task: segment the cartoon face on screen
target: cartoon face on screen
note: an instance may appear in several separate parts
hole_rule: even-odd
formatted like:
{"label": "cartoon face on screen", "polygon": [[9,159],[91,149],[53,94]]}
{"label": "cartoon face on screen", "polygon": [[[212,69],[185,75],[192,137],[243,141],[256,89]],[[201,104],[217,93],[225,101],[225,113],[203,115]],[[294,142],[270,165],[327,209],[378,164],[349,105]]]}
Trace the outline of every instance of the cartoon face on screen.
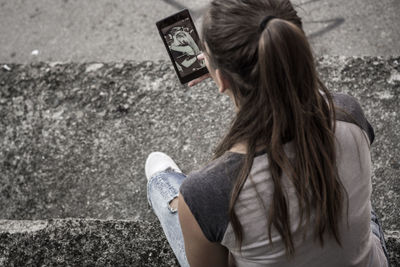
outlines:
{"label": "cartoon face on screen", "polygon": [[194,30],[187,27],[183,24],[188,24],[190,25],[188,19],[177,23],[182,25],[176,25],[168,29],[165,33],[165,37],[167,41],[170,50],[181,76],[184,76],[192,72],[202,68],[205,64],[197,60],[197,57],[201,52],[193,37],[194,37]]}

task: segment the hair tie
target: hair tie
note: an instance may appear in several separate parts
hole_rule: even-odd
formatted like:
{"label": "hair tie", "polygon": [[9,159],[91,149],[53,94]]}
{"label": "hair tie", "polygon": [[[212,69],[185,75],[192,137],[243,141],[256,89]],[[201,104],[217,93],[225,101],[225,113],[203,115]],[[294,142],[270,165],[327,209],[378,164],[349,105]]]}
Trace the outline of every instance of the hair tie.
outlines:
{"label": "hair tie", "polygon": [[259,26],[259,31],[260,33],[264,30],[267,25],[269,21],[277,17],[271,15],[270,16],[266,16],[261,22]]}

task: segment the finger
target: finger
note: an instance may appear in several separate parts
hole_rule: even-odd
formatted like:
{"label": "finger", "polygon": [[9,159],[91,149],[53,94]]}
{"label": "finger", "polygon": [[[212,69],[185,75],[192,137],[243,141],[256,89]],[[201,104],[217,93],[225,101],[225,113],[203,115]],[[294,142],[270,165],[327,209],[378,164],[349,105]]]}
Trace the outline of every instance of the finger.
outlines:
{"label": "finger", "polygon": [[200,60],[204,60],[204,54],[203,53],[199,53],[201,54],[197,55],[197,59]]}
{"label": "finger", "polygon": [[189,81],[189,85],[188,83],[189,87],[191,87],[210,77],[210,75],[208,74],[204,74],[204,75],[200,77],[195,79],[194,81],[193,79],[190,83]]}
{"label": "finger", "polygon": [[190,87],[191,87],[210,77],[210,74],[208,73],[206,74],[205,74],[196,79],[189,82],[188,85]]}

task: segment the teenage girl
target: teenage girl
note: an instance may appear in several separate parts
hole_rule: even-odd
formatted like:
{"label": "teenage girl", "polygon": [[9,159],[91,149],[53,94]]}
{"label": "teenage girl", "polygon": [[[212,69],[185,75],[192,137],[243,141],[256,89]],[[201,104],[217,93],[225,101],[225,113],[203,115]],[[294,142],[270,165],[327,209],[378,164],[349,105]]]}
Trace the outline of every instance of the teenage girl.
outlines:
{"label": "teenage girl", "polygon": [[167,238],[181,266],[329,266],[389,266],[382,230],[371,207],[371,171],[370,146],[374,138],[374,133],[356,100],[350,96],[330,93],[318,77],[312,52],[303,30],[301,21],[289,0],[213,0],[204,16],[202,32],[203,57],[210,74],[190,82],[191,86],[210,76],[215,81],[219,92],[228,95],[236,109],[235,117],[226,136],[218,143],[212,162],[186,176],[168,155],[160,152],[152,152],[147,159],[145,169],[148,180],[148,200],[160,221]]}

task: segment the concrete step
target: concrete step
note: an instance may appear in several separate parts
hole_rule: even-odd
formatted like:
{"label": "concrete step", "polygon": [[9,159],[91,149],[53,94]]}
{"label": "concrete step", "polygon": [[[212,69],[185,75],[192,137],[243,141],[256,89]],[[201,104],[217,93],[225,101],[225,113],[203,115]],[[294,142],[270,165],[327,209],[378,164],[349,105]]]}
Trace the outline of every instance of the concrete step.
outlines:
{"label": "concrete step", "polygon": [[[156,221],[146,202],[146,180],[144,176],[144,162],[148,153],[157,150],[169,153],[185,173],[198,168],[210,159],[214,147],[229,125],[233,112],[230,102],[226,97],[219,95],[214,85],[209,81],[192,88],[180,85],[169,61],[151,61],[135,62],[130,61],[114,63],[37,63],[26,65],[0,63],[0,219],[13,220],[42,220],[68,218],[90,218],[108,220],[139,220],[151,222]],[[399,118],[400,66],[400,57],[326,57],[317,58],[318,69],[329,90],[351,94],[358,98],[376,133],[376,139],[371,148],[373,165],[373,188],[372,203],[387,233],[397,233],[400,229],[400,190],[398,180],[400,176],[400,122]]]}
{"label": "concrete step", "polygon": [[[145,221],[74,219],[31,220],[0,220],[0,266],[133,266],[179,266],[174,255],[167,242],[158,223],[152,223]],[[386,233],[387,244],[390,255],[392,266],[397,266],[400,262],[400,232]]]}
{"label": "concrete step", "polygon": [[158,266],[179,266],[173,253],[160,230],[159,224],[142,221],[71,219],[31,220],[0,220],[0,266]]}

